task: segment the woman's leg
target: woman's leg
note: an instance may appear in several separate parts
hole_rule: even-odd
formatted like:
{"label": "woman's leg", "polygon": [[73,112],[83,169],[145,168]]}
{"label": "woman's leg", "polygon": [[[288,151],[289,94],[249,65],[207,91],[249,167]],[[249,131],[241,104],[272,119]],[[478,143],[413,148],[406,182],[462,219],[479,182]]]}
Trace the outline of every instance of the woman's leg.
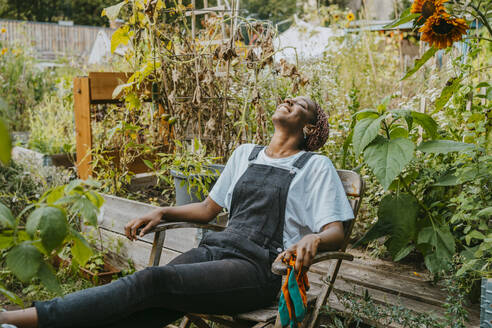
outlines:
{"label": "woman's leg", "polygon": [[[132,275],[120,279],[110,284],[81,291],[48,301],[35,303],[40,327],[96,327],[110,325],[132,320],[132,314],[141,320],[139,326],[151,326],[160,320],[158,312],[149,310],[158,308],[165,309],[167,313],[175,312],[171,315],[162,314],[162,326],[173,321],[184,312],[219,313],[235,313],[247,311],[269,304],[275,297],[280,285],[279,281],[270,282],[263,279],[256,266],[248,261],[236,258],[230,258],[211,261],[212,257],[221,258],[203,246],[183,254],[167,266],[147,268]],[[146,310],[156,314],[156,316],[145,315]]]}
{"label": "woman's leg", "polygon": [[[118,282],[117,286],[106,287],[110,285],[107,285],[93,288],[83,291],[73,293],[62,298],[57,298],[47,302],[35,302],[35,307],[14,311],[4,312],[0,312],[0,324],[5,323],[9,323],[17,326],[20,328],[42,327],[51,325],[50,320],[57,321],[56,317],[52,317],[49,312],[50,308],[55,307],[58,302],[63,303],[62,307],[66,309],[71,313],[80,311],[81,317],[86,316],[90,317],[97,312],[102,312],[104,318],[105,306],[99,308],[96,301],[93,306],[89,306],[89,311],[84,312],[76,303],[88,304],[83,302],[86,294],[90,300],[101,298],[106,305],[115,310],[125,301],[125,298],[112,297],[111,292],[104,292],[105,288],[109,291],[124,285]],[[198,248],[182,254],[173,260],[180,264],[184,263],[208,261],[213,259],[206,248]],[[130,315],[139,309],[134,310],[121,307],[121,313],[111,318],[112,321],[118,321],[120,325]],[[174,311],[173,315],[170,314],[162,316],[165,321],[168,316],[171,323],[184,314]],[[76,319],[74,315],[74,319],[64,323],[60,321],[60,327],[64,326],[69,327],[77,325]],[[37,317],[39,311],[43,312],[41,318]],[[143,320],[140,314],[134,317]],[[146,326],[146,322],[141,321],[140,325]],[[121,296],[120,293],[115,294]],[[46,314],[46,318],[42,317]]]}

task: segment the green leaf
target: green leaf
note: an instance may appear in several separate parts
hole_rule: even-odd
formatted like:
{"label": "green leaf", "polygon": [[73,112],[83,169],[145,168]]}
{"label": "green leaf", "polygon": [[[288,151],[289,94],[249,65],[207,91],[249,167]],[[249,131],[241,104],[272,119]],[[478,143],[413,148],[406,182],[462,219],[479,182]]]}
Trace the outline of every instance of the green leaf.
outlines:
{"label": "green leaf", "polygon": [[11,140],[9,132],[7,127],[2,119],[0,119],[0,161],[6,164],[10,161],[11,157]]}
{"label": "green leaf", "polygon": [[154,170],[154,167],[151,161],[144,159],[143,160],[144,164],[152,170]]}
{"label": "green leaf", "polygon": [[57,295],[61,296],[63,293],[61,287],[55,274],[54,275],[54,271],[48,263],[42,262],[37,273],[37,275],[40,279],[43,285],[49,290],[56,293]]}
{"label": "green leaf", "polygon": [[407,124],[408,130],[409,132],[412,128],[413,124],[413,117],[410,110],[397,109],[395,110],[390,111],[391,114],[397,116],[395,117],[400,117],[404,118]]}
{"label": "green leaf", "polygon": [[492,207],[488,207],[479,211],[476,215],[479,217],[492,217]]}
{"label": "green leaf", "polygon": [[72,247],[71,246],[71,251],[72,255],[75,259],[80,265],[84,266],[92,255],[93,255],[93,251],[91,247],[84,237],[77,231],[71,228],[71,236],[74,243]]}
{"label": "green leaf", "polygon": [[44,206],[36,209],[30,214],[27,220],[26,227],[26,231],[31,238],[33,238],[38,228],[39,223],[41,218],[43,215],[45,208]]}
{"label": "green leaf", "polygon": [[411,252],[415,249],[415,245],[411,244],[404,248],[402,248],[394,255],[393,260],[397,262],[406,257]]}
{"label": "green leaf", "polygon": [[378,118],[380,116],[378,112],[373,109],[365,109],[360,111],[359,111],[354,114],[357,119],[360,120],[370,117],[374,118]]}
{"label": "green leaf", "polygon": [[34,276],[37,272],[42,262],[42,255],[36,247],[31,244],[27,242],[23,242],[10,250],[7,254],[6,258],[6,262],[8,267],[21,281],[26,282]]}
{"label": "green leaf", "polygon": [[436,139],[438,137],[437,130],[438,125],[432,117],[424,113],[417,112],[415,111],[411,111],[411,114],[413,118],[413,121],[418,124],[421,125],[426,132],[432,139]]}
{"label": "green leaf", "polygon": [[103,9],[101,13],[101,16],[107,16],[111,22],[117,19],[118,15],[121,10],[121,8],[125,5],[126,1],[123,1],[117,4]]}
{"label": "green leaf", "polygon": [[446,269],[446,267],[451,260],[456,248],[454,238],[450,231],[448,226],[439,226],[436,230],[431,226],[422,229],[418,235],[418,244],[428,244],[432,246],[432,251],[427,254],[426,255],[424,260],[428,269],[433,273]]}
{"label": "green leaf", "polygon": [[15,219],[12,213],[9,208],[5,206],[1,201],[0,203],[0,225],[2,225],[6,227],[11,227],[12,229],[15,225]]}
{"label": "green leaf", "polygon": [[445,175],[440,177],[432,186],[453,186],[461,184],[459,181],[458,177],[452,174],[447,174]]}
{"label": "green leaf", "polygon": [[390,138],[392,139],[403,138],[407,138],[408,136],[408,132],[405,128],[398,126],[394,126],[396,127],[392,127],[390,133]]}
{"label": "green leaf", "polygon": [[58,186],[58,187],[51,189],[46,195],[46,202],[49,204],[53,204],[59,199],[64,196],[65,190],[65,186]]}
{"label": "green leaf", "polygon": [[129,32],[129,26],[125,25],[116,30],[113,34],[111,40],[111,53],[115,53],[114,52],[119,45],[127,45],[130,39]]}
{"label": "green leaf", "polygon": [[20,298],[14,293],[8,290],[4,285],[0,283],[0,293],[2,294],[10,300],[11,302],[16,304],[22,307],[24,307],[24,304],[21,298]]}
{"label": "green leaf", "polygon": [[469,245],[470,245],[471,240],[474,238],[479,240],[483,240],[485,239],[485,235],[482,233],[476,230],[473,230],[465,236],[465,240],[468,246]]}
{"label": "green leaf", "polygon": [[447,83],[447,84],[443,89],[439,98],[436,100],[435,105],[435,110],[433,111],[438,111],[444,107],[454,93],[458,90],[460,86],[461,78],[451,78]]}
{"label": "green leaf", "polygon": [[75,201],[74,206],[73,204],[73,209],[79,212],[83,219],[87,221],[90,225],[95,226],[97,226],[97,222],[98,208],[94,206],[94,205],[90,200],[85,197],[81,197]]}
{"label": "green leaf", "polygon": [[104,199],[100,194],[91,190],[90,190],[84,195],[90,200],[93,205],[99,209],[104,203],[105,200]]}
{"label": "green leaf", "polygon": [[54,249],[60,246],[63,242],[68,233],[68,225],[64,211],[55,207],[47,206],[43,207],[43,211],[39,221],[38,227],[40,231],[40,235],[42,244],[47,251],[50,252]]}
{"label": "green leaf", "polygon": [[401,15],[401,16],[390,23],[382,27],[385,28],[394,28],[398,26],[411,21],[421,16],[421,14],[419,13],[410,13],[410,8],[407,8]]}
{"label": "green leaf", "polygon": [[13,234],[10,232],[0,231],[0,250],[6,249],[12,246],[14,241]]}
{"label": "green leaf", "polygon": [[419,208],[415,197],[409,194],[400,193],[386,195],[381,201],[378,211],[378,221],[354,246],[388,235],[389,237],[386,243],[388,249],[395,259],[400,259],[407,255],[413,249],[408,249],[408,244],[415,234],[416,226],[416,221]]}
{"label": "green leaf", "polygon": [[409,70],[401,80],[405,80],[419,70],[430,58],[434,56],[438,49],[434,47],[431,47],[430,49],[425,52],[421,58],[416,60],[414,64],[414,67]]}
{"label": "green leaf", "polygon": [[372,117],[365,118],[357,122],[356,127],[355,125],[352,141],[356,155],[358,156],[377,136],[379,131],[381,122],[384,118],[384,116],[380,116],[379,118],[375,119]]}
{"label": "green leaf", "polygon": [[473,144],[466,143],[449,140],[431,140],[433,141],[422,142],[417,148],[417,150],[427,153],[446,154],[450,152],[463,151],[468,151],[476,149],[476,146]]}
{"label": "green leaf", "polygon": [[389,140],[379,136],[375,141],[368,146],[364,152],[364,157],[365,161],[372,170],[378,180],[386,191],[392,182],[402,171],[406,165],[410,162],[413,157],[414,149],[414,144],[408,139],[401,138]]}

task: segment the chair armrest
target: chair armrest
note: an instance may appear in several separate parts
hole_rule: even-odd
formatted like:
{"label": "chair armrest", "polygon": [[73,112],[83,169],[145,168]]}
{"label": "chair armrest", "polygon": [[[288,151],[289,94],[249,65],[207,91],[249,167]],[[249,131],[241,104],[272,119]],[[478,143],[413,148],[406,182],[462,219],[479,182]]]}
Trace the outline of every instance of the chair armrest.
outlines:
{"label": "chair armrest", "polygon": [[165,231],[168,230],[182,228],[198,228],[211,230],[216,231],[221,231],[225,229],[225,227],[221,225],[215,224],[202,223],[186,222],[162,222],[152,228],[148,233]]}
{"label": "chair armrest", "polygon": [[[319,252],[313,259],[312,264],[313,264],[327,260],[333,259],[344,260],[352,261],[355,257],[351,254],[339,251],[329,251],[327,252]],[[280,275],[286,275],[287,271],[287,264],[280,261],[276,261],[272,263],[271,271],[275,274]]]}

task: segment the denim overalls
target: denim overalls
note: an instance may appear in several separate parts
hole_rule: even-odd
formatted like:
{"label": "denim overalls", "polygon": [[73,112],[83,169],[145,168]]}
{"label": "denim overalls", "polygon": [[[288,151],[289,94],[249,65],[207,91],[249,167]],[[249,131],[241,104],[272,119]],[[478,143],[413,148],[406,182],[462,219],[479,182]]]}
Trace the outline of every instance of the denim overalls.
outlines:
{"label": "denim overalls", "polygon": [[[288,170],[267,165],[253,163],[264,146],[256,146],[249,156],[249,166],[234,187],[230,211],[229,225],[224,231],[208,233],[198,247],[180,255],[167,265],[158,267],[149,267],[134,274],[117,280],[107,285],[84,290],[45,302],[35,302],[39,320],[39,327],[162,327],[188,313],[231,314],[244,312],[270,305],[277,296],[281,283],[281,277],[270,272],[271,264],[283,247],[283,233],[286,202],[290,185],[295,175],[295,169]],[[292,166],[300,170],[314,153],[304,152]]]}

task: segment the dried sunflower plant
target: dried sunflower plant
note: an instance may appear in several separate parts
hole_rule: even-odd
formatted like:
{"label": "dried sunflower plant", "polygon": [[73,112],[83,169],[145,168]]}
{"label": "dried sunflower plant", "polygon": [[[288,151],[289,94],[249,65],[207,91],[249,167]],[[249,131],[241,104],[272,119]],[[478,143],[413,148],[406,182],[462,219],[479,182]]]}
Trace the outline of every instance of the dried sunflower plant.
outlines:
{"label": "dried sunflower plant", "polygon": [[[119,110],[118,124],[110,129],[113,133],[103,139],[106,143],[117,142],[123,147],[132,147],[127,153],[137,156],[142,153],[157,155],[153,159],[149,156],[145,163],[154,169],[159,162],[158,155],[180,152],[186,149],[193,152],[196,146],[195,140],[207,150],[206,155],[221,158],[224,162],[238,144],[247,141],[261,143],[265,141],[271,128],[266,121],[266,111],[274,107],[277,101],[276,96],[267,94],[261,96],[258,85],[275,84],[276,75],[288,76],[292,80],[293,89],[306,82],[297,71],[296,66],[284,62],[274,68],[273,59],[274,54],[273,41],[277,31],[269,24],[245,19],[236,15],[236,9],[194,17],[191,13],[195,9],[191,4],[185,5],[180,1],[146,0],[128,0],[107,8],[102,13],[110,19],[116,19],[120,13],[126,12],[129,19],[112,35],[111,50],[121,47],[127,48],[125,58],[132,73],[130,77],[115,89],[113,96],[124,99],[125,111]],[[200,22],[192,23],[195,18],[201,18]],[[150,100],[152,105],[147,106],[143,103]],[[190,147],[175,147],[177,143]]]}

